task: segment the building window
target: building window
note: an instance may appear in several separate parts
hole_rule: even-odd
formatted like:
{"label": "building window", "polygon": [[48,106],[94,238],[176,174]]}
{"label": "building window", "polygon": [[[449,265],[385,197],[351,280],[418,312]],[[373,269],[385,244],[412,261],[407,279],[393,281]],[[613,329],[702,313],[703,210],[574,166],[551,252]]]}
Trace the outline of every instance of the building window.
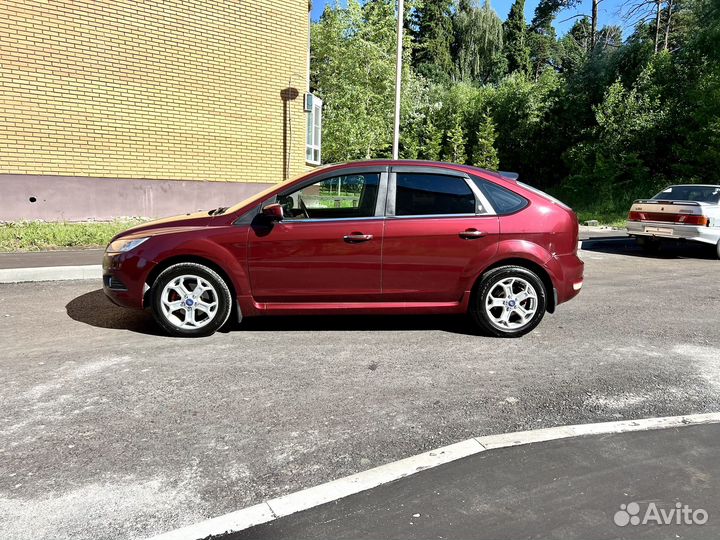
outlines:
{"label": "building window", "polygon": [[322,100],[311,94],[306,94],[307,125],[306,158],[307,163],[317,165],[321,165],[321,139],[322,135],[321,131],[322,125]]}

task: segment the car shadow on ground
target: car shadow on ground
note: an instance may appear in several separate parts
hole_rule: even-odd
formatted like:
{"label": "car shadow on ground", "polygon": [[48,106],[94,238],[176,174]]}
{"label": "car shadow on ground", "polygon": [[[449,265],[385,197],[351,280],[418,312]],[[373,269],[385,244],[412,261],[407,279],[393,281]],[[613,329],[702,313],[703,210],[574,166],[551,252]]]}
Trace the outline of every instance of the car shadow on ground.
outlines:
{"label": "car shadow on ground", "polygon": [[655,259],[675,259],[688,258],[708,260],[717,260],[716,246],[694,242],[681,242],[667,241],[662,243],[658,249],[653,251],[642,248],[634,238],[619,236],[614,237],[590,239],[582,241],[582,251],[625,255]]}
{"label": "car shadow on ground", "polygon": [[[225,325],[222,331],[273,331],[282,332],[305,331],[389,331],[436,330],[467,335],[481,335],[468,317],[455,315],[433,315],[357,316],[353,315],[339,316],[319,316],[281,316],[246,318],[239,324],[235,322]],[[66,311],[69,317],[76,321],[100,328],[126,330],[147,335],[166,336],[149,312],[122,308],[115,305],[106,297],[101,289],[81,295],[66,304]]]}
{"label": "car shadow on ground", "polygon": [[164,335],[161,328],[157,324],[150,313],[145,311],[125,309],[115,305],[107,298],[102,290],[98,289],[75,298],[66,305],[66,311],[69,317],[76,321],[100,328],[128,330],[139,333],[160,336]]}
{"label": "car shadow on ground", "polygon": [[483,335],[472,323],[469,317],[458,315],[362,315],[324,316],[317,315],[313,316],[280,316],[248,318],[243,321],[241,326],[243,330],[252,331],[277,331],[281,332],[314,331],[423,331],[437,330],[452,333],[467,335]]}

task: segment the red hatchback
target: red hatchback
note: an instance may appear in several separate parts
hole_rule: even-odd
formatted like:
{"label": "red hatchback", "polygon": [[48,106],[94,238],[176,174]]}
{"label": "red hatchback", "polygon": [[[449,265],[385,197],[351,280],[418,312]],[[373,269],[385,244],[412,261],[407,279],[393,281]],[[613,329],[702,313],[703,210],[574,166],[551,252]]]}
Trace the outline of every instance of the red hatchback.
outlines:
{"label": "red hatchback", "polygon": [[519,337],[537,327],[546,312],[577,295],[583,283],[583,262],[577,257],[578,223],[571,209],[546,194],[507,177],[481,169],[445,163],[386,160],[350,163],[317,169],[299,179],[279,184],[233,207],[175,217],[143,224],[114,237],[104,256],[104,292],[118,305],[133,308],[151,308],[160,326],[176,336],[209,336],[232,318],[267,315],[312,314],[468,314],[484,331],[497,336]]}

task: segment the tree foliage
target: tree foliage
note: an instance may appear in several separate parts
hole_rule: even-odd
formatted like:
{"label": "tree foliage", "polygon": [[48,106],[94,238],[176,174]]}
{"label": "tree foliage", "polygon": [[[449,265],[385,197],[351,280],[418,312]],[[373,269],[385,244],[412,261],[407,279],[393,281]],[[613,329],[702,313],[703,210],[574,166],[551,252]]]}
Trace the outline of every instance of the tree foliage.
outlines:
{"label": "tree foliage", "polygon": [[506,57],[508,73],[518,72],[526,74],[530,72],[530,49],[528,41],[528,31],[524,15],[525,5],[525,0],[515,0],[503,26],[504,30],[504,52]]}
{"label": "tree foliage", "polygon": [[[515,0],[503,26],[487,3],[481,6],[470,0],[425,0],[410,4],[408,21],[412,29],[406,39],[406,66],[403,76],[401,157],[444,160],[516,171],[525,179],[582,207],[625,208],[633,197],[646,197],[669,182],[716,182],[720,161],[720,4],[715,0],[649,0],[649,9],[624,41],[617,26],[594,26],[591,18],[578,18],[570,30],[558,39],[552,22],[572,0],[541,0],[529,25],[524,22],[524,0]],[[390,155],[394,90],[395,18],[393,0],[349,0],[346,7],[330,7],[312,29],[312,87],[325,101],[323,149],[327,162]]]}
{"label": "tree foliage", "polygon": [[415,43],[413,60],[415,68],[419,74],[433,81],[446,83],[453,79],[455,68],[451,52],[453,42],[452,11],[453,4],[452,0],[422,0],[421,4],[412,12],[411,21],[411,31]]}
{"label": "tree foliage", "polygon": [[500,57],[503,47],[503,27],[500,19],[487,1],[482,7],[474,7],[471,2],[465,1],[460,3],[453,17],[454,39],[453,50],[456,78],[461,81],[483,83],[497,78],[500,63],[500,70],[505,71]]}

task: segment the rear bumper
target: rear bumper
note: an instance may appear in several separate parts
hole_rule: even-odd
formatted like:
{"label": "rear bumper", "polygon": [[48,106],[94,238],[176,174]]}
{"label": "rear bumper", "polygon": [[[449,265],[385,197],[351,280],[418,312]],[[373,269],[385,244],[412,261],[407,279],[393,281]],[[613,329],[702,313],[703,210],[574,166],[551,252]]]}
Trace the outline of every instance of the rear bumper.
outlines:
{"label": "rear bumper", "polygon": [[578,295],[584,284],[584,263],[575,253],[557,256],[556,260],[563,275],[557,277],[555,284],[557,295],[557,304],[564,303]]}
{"label": "rear bumper", "polygon": [[720,241],[720,228],[678,224],[666,222],[634,221],[627,221],[626,225],[629,235],[695,241],[715,245]]}

